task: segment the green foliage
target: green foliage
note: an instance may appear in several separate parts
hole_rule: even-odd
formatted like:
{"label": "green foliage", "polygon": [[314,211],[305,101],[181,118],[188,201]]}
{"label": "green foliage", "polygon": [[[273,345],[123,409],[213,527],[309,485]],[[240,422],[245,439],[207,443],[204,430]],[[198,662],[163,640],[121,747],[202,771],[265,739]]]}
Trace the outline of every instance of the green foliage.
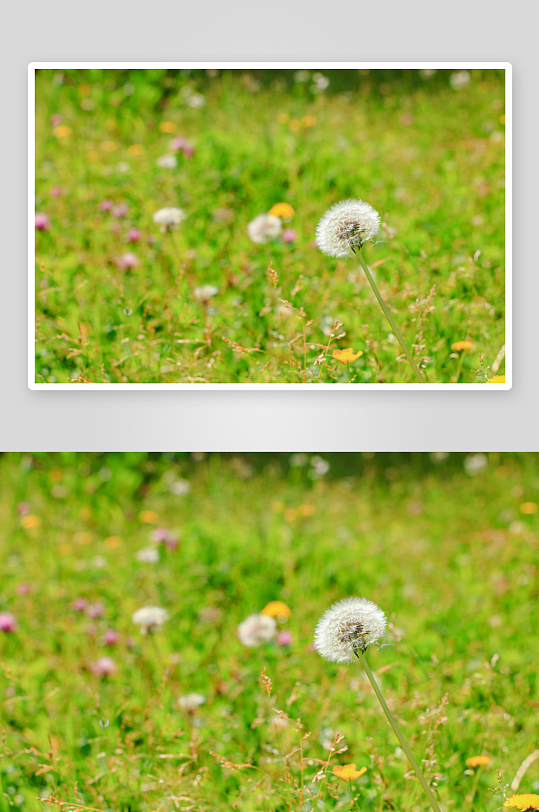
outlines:
{"label": "green foliage", "polygon": [[[36,210],[49,215],[50,230],[36,232],[36,381],[41,382],[305,382],[410,382],[415,379],[392,336],[357,260],[331,260],[313,245],[317,222],[329,205],[347,197],[361,197],[379,210],[384,221],[384,241],[363,250],[396,319],[430,382],[485,382],[505,340],[503,74],[498,71],[472,71],[469,84],[454,90],[449,70],[424,79],[418,71],[356,73],[331,71],[328,89],[294,79],[294,73],[224,71],[212,77],[200,71],[39,71],[36,80]],[[295,241],[252,244],[246,233],[247,223],[280,201],[293,205]],[[151,218],[163,206],[182,207],[187,217],[176,232],[162,234]],[[177,151],[177,167],[166,169],[155,164],[179,135],[195,146],[192,157]],[[331,358],[332,349],[350,346],[364,353],[349,369]],[[120,220],[98,207],[105,198],[130,208]],[[193,290],[209,283],[220,290],[209,302],[198,301]],[[127,250],[137,254],[138,267],[122,271],[117,261]],[[125,235],[134,226],[143,233],[139,243],[126,244]],[[472,350],[452,352],[453,342],[471,340]],[[273,286],[267,273],[271,263],[279,278]],[[63,195],[50,197],[53,187],[62,187]],[[342,325],[331,339],[330,334],[337,319]]]}
{"label": "green foliage", "polygon": [[[390,621],[389,645],[368,651],[369,663],[380,679],[383,693],[445,810],[495,811],[502,802],[488,790],[512,780],[520,764],[538,745],[536,636],[539,475],[537,455],[490,455],[474,476],[465,472],[466,455],[325,455],[330,471],[313,457],[212,455],[200,460],[187,455],[105,454],[7,454],[0,461],[0,565],[3,576],[0,611],[16,615],[18,632],[0,634],[1,712],[0,809],[43,810],[43,797],[102,810],[137,812],[178,809],[259,811],[356,808],[366,812],[428,808],[359,666],[344,667],[324,662],[312,649],[313,629],[320,615],[333,601],[351,595],[364,595],[382,606]],[[245,648],[237,637],[237,624],[276,599],[290,606],[291,645]],[[369,768],[351,787],[328,772],[322,783],[312,783],[338,733],[344,737],[331,761]],[[142,637],[130,619],[134,610],[145,605],[161,605],[171,616],[158,633]],[[150,565],[135,557],[157,526],[166,527],[180,539],[176,550],[160,545],[160,560]],[[77,597],[104,604],[104,615],[92,619],[71,605]],[[116,673],[100,679],[91,668],[103,655],[114,658]],[[181,709],[177,699],[195,691],[207,700],[191,713]],[[466,759],[485,753],[492,761],[479,772],[467,769]],[[522,780],[521,791],[533,792],[538,776],[534,764]],[[116,646],[103,646],[103,634],[113,628],[121,635]],[[273,681],[271,700],[261,673]]]}

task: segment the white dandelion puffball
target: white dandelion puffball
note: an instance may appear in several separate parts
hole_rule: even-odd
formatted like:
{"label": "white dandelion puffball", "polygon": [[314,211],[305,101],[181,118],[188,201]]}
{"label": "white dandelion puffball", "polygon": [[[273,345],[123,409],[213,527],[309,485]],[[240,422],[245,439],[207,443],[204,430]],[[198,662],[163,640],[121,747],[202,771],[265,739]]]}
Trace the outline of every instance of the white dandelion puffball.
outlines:
{"label": "white dandelion puffball", "polygon": [[247,233],[252,242],[257,243],[264,243],[271,239],[278,237],[281,232],[282,224],[280,218],[270,214],[262,214],[250,221],[247,227]]}
{"label": "white dandelion puffball", "polygon": [[198,707],[203,704],[206,700],[205,696],[198,693],[189,693],[178,698],[178,706],[184,710],[189,711],[194,711]]}
{"label": "white dandelion puffball", "polygon": [[153,221],[161,226],[161,231],[163,232],[176,228],[184,220],[186,216],[182,209],[171,207],[165,207],[155,212],[153,216]]}
{"label": "white dandelion puffball", "polygon": [[359,199],[348,199],[337,203],[327,210],[320,220],[316,230],[316,243],[319,249],[327,256],[341,258],[353,256],[353,248],[360,248],[364,242],[370,240],[378,234],[381,223],[380,215],[374,208],[367,203]]}
{"label": "white dandelion puffball", "polygon": [[134,612],[132,619],[134,623],[141,626],[141,633],[145,634],[149,631],[153,631],[161,626],[168,618],[168,612],[163,608],[155,606],[151,606],[141,608]]}
{"label": "white dandelion puffball", "polygon": [[159,554],[158,550],[154,547],[149,547],[147,548],[143,548],[137,552],[136,557],[139,562],[150,563],[156,563],[159,559]]}
{"label": "white dandelion puffball", "polygon": [[171,154],[166,154],[156,159],[156,165],[161,168],[175,168],[177,165],[177,160],[175,155]]}
{"label": "white dandelion puffball", "polygon": [[387,620],[384,611],[374,603],[366,598],[353,597],[339,601],[329,608],[321,617],[315,629],[315,649],[323,658],[331,662],[342,663],[348,663],[353,661],[357,650],[365,651],[368,645],[377,642],[385,633],[387,626]]}
{"label": "white dandelion puffball", "polygon": [[239,639],[245,646],[252,647],[258,646],[273,639],[276,633],[277,625],[275,618],[260,614],[252,614],[239,624],[237,631]]}

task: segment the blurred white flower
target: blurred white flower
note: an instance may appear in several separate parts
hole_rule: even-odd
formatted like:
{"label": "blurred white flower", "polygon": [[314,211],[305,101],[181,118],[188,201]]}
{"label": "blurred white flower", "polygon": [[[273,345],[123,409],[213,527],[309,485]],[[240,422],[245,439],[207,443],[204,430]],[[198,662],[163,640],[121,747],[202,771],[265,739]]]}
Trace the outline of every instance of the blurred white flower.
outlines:
{"label": "blurred white flower", "polygon": [[313,74],[313,80],[318,91],[325,90],[329,85],[329,78],[322,74],[317,72]]}
{"label": "blurred white flower", "polygon": [[264,243],[279,236],[282,228],[282,223],[279,218],[269,214],[261,214],[252,220],[247,227],[247,232],[250,239],[255,243]]}
{"label": "blurred white flower", "polygon": [[486,455],[481,453],[466,456],[464,463],[464,467],[467,474],[471,476],[478,474],[488,465],[488,459]]}
{"label": "blurred white flower", "polygon": [[205,696],[198,693],[189,693],[178,698],[178,706],[184,710],[188,711],[194,711],[198,707],[203,704],[206,700]]}
{"label": "blurred white flower", "polygon": [[294,75],[294,81],[296,82],[303,83],[309,80],[310,76],[310,71],[306,70],[298,70]]}
{"label": "blurred white flower", "polygon": [[196,288],[193,290],[193,294],[194,298],[200,301],[205,302],[209,301],[212,297],[216,296],[219,292],[219,288],[211,284],[207,284]]}
{"label": "blurred white flower", "polygon": [[167,611],[161,607],[153,606],[140,608],[133,613],[132,620],[135,624],[141,626],[141,633],[144,634],[155,631],[157,629],[167,620],[169,616]]}
{"label": "blurred white flower", "polygon": [[181,496],[185,495],[189,493],[191,489],[190,483],[186,480],[182,479],[179,479],[172,482],[170,486],[170,492],[176,495]]}
{"label": "blurred white flower", "polygon": [[450,83],[452,88],[458,90],[466,86],[471,80],[471,76],[469,72],[465,70],[461,70],[451,74],[450,79]]}
{"label": "blurred white flower", "polygon": [[430,456],[433,462],[438,463],[444,462],[445,460],[449,458],[450,454],[450,452],[432,452]]}
{"label": "blurred white flower", "polygon": [[328,472],[330,467],[329,462],[328,461],[318,456],[313,456],[310,461],[311,467],[309,474],[310,478],[319,478],[324,476]]}
{"label": "blurred white flower", "polygon": [[164,232],[174,229],[185,219],[186,216],[182,209],[171,207],[165,207],[155,212],[153,216],[153,221],[161,226],[161,231]]}
{"label": "blurred white flower", "polygon": [[316,230],[316,242],[319,249],[329,257],[352,257],[355,248],[360,249],[364,242],[372,239],[379,233],[381,222],[379,213],[367,203],[359,199],[348,199],[335,204],[321,217]]}
{"label": "blurred white flower", "polygon": [[371,601],[364,598],[352,597],[337,602],[322,615],[315,629],[315,649],[322,657],[331,662],[348,663],[353,661],[357,650],[365,651],[368,645],[376,642],[385,634],[387,626],[387,619],[381,608]]}
{"label": "blurred white flower", "polygon": [[159,550],[155,547],[147,547],[149,548],[144,548],[138,551],[136,555],[136,559],[141,562],[148,563],[156,563],[159,559]]}
{"label": "blurred white flower", "polygon": [[424,78],[429,78],[433,76],[437,73],[437,69],[425,68],[419,70],[420,75]]}
{"label": "blurred white flower", "polygon": [[186,100],[187,105],[193,108],[199,108],[205,105],[205,97],[201,94],[195,93],[188,96]]}
{"label": "blurred white flower", "polygon": [[276,633],[277,625],[275,618],[260,614],[252,614],[239,624],[237,630],[238,636],[240,640],[245,646],[252,647],[258,646],[273,639]]}
{"label": "blurred white flower", "polygon": [[171,154],[166,154],[156,159],[156,165],[161,168],[175,168],[177,165],[177,160],[175,155]]}
{"label": "blurred white flower", "polygon": [[304,453],[299,452],[291,455],[289,459],[289,463],[291,467],[301,467],[307,464],[308,460],[308,456]]}

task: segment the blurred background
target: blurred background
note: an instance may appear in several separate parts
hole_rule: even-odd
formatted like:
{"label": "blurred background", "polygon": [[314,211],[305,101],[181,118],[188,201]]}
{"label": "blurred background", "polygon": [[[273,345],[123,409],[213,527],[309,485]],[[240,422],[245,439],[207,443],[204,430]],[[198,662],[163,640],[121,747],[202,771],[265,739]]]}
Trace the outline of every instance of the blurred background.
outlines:
{"label": "blurred background", "polygon": [[[325,258],[314,243],[316,225],[327,208],[345,197],[363,198],[380,212],[383,224],[380,242],[363,250],[430,382],[484,382],[504,372],[504,71],[494,70],[123,70],[38,70],[36,77],[36,380],[42,382],[406,382],[411,379],[357,261]],[[179,207],[185,217],[175,230],[164,230],[153,218],[157,211]],[[331,349],[351,347],[363,353],[349,369],[332,358]],[[248,225],[271,212],[280,220],[272,233]],[[275,283],[267,277],[270,264],[279,275]],[[305,328],[306,342],[296,340]],[[326,346],[325,361],[316,362]]]}
{"label": "blurred background", "polygon": [[[344,597],[364,594],[386,612],[390,626],[384,646],[369,651],[370,664],[439,797],[442,809],[496,810],[504,801],[496,787],[514,784],[520,765],[536,749],[538,736],[536,634],[538,584],[539,462],[537,454],[436,453],[430,454],[183,454],[4,454],[0,459],[0,643],[2,739],[0,807],[36,810],[62,802],[76,809],[121,810],[225,809],[256,810],[315,808],[308,786],[320,791],[321,808],[423,809],[420,792],[359,668],[325,663],[313,649],[313,630],[323,610]],[[311,780],[326,761],[338,732],[347,750],[332,756],[338,764],[353,762],[368,769],[352,786],[328,772],[321,786]],[[154,606],[166,612],[152,632],[133,618],[138,609]],[[522,792],[538,792],[539,776],[533,761],[516,782]],[[252,616],[270,632],[264,640],[238,627]],[[304,756],[298,756],[297,717],[305,727]],[[466,762],[478,756],[488,758],[479,772]],[[261,673],[274,682],[270,698]]]}

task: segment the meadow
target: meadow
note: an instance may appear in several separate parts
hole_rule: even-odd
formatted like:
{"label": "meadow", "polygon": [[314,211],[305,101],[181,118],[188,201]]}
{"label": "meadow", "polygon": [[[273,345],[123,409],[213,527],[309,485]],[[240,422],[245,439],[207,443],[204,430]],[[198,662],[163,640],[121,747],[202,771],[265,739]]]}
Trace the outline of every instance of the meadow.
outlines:
{"label": "meadow", "polygon": [[[498,70],[351,71],[49,70],[36,73],[36,383],[413,383],[415,378],[380,310],[358,259],[328,259],[315,246],[316,223],[330,206],[349,197],[365,200],[381,214],[380,241],[365,245],[362,252],[428,383],[484,383],[505,374],[504,155],[504,75]],[[273,237],[254,243],[246,229],[258,216],[272,211],[279,221]],[[157,211],[171,207],[181,210],[183,219],[174,230],[153,221]],[[347,364],[332,354],[347,347],[360,355]]]}
{"label": "meadow", "polygon": [[[537,749],[537,577],[539,460],[536,454],[255,454],[4,454],[0,459],[0,564],[2,576],[0,615],[0,811],[42,812],[47,809],[146,812],[237,810],[243,812],[342,810],[425,812],[429,807],[360,667],[327,663],[313,649],[313,632],[320,615],[336,600],[357,594],[375,601],[389,617],[389,631],[384,645],[367,650],[369,663],[444,812],[496,812],[512,794],[539,792]],[[275,635],[258,645],[246,645],[239,624],[264,610],[274,618]],[[168,616],[152,633],[142,634],[132,614],[149,605],[163,608]],[[359,776],[343,781],[332,769],[354,763]]]}

